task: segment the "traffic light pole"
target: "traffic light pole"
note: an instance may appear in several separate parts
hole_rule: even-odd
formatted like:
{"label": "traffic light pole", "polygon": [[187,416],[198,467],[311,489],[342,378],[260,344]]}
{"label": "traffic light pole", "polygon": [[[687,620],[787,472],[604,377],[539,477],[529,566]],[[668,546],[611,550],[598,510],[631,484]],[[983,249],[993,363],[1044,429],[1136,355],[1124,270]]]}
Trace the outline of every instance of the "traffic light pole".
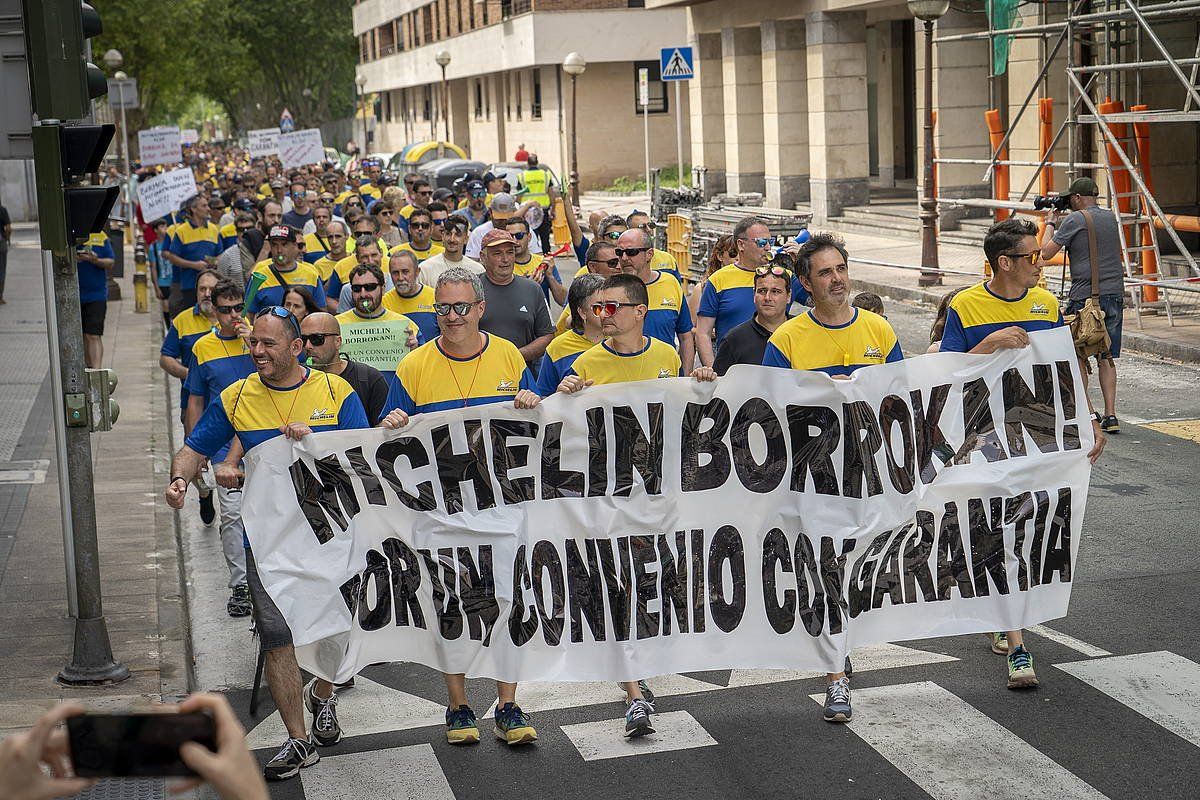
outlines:
{"label": "traffic light pole", "polygon": [[69,527],[73,547],[68,549],[68,580],[73,569],[77,602],[72,660],[58,675],[59,682],[75,685],[111,683],[128,679],[129,670],[114,659],[102,605],[92,461],[90,444],[91,424],[77,277],[75,243],[71,237],[64,190],[60,132],[61,124],[56,120],[46,120],[33,126],[33,135],[40,230],[44,256],[49,262],[56,316],[57,347],[50,347],[51,369],[59,373],[61,393],[54,399],[65,424],[56,427],[60,456],[65,454],[70,503],[64,510],[64,527]]}

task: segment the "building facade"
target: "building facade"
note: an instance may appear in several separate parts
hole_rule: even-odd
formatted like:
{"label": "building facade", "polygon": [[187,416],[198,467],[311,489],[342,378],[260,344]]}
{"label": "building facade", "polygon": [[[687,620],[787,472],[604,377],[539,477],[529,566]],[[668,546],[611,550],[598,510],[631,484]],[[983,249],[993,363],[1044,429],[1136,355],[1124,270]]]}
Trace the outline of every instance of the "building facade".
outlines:
{"label": "building facade", "polygon": [[[676,162],[676,94],[658,78],[660,48],[687,44],[686,11],[674,8],[648,9],[638,0],[363,0],[353,7],[353,24],[360,43],[359,76],[365,79],[364,92],[377,96],[374,140],[368,149],[373,152],[398,151],[410,142],[443,138],[448,127],[449,140],[465,148],[473,159],[486,162],[511,161],[520,144],[565,178],[569,168],[571,79],[560,66],[568,53],[577,51],[588,64],[576,81],[578,164],[582,188],[606,185],[619,176],[641,175],[644,170],[643,116],[638,105],[638,69],[649,69],[649,136],[651,165],[662,166]],[[683,91],[684,159],[690,160],[689,93]],[[444,85],[437,54],[449,54]]]}

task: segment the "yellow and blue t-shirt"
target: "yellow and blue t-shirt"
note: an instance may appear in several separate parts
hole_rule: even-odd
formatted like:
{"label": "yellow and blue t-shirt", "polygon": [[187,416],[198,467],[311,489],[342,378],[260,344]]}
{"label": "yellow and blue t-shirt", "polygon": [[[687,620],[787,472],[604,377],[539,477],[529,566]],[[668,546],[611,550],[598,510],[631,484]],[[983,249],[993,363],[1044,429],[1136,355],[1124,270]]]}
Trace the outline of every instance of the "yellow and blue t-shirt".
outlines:
{"label": "yellow and blue t-shirt", "polygon": [[420,291],[410,297],[404,297],[394,290],[387,291],[384,295],[382,303],[387,310],[406,316],[416,324],[420,330],[423,342],[430,342],[441,334],[433,307],[435,292],[433,287],[422,284]]}
{"label": "yellow and blue t-shirt", "polygon": [[221,247],[223,251],[236,244],[238,236],[236,225],[233,221],[220,227],[219,232]]}
{"label": "yellow and blue t-shirt", "polygon": [[566,376],[577,358],[595,345],[593,341],[569,328],[565,333],[555,337],[547,347],[540,364],[537,378],[536,391],[541,397],[546,397],[554,393],[562,379]]}
{"label": "yellow and blue t-shirt", "polygon": [[485,333],[486,341],[480,354],[474,358],[459,358],[448,355],[441,347],[440,336],[409,354],[399,365],[396,372],[396,381],[391,386],[382,416],[397,408],[410,415],[449,409],[511,401],[520,389],[535,390],[534,381],[522,355],[513,343],[500,337]]}
{"label": "yellow and blue t-shirt", "polygon": [[903,355],[895,334],[889,323],[882,317],[871,312],[855,308],[851,322],[838,326],[826,326],[815,319],[810,311],[784,322],[769,338],[763,358],[763,365],[800,370],[820,371],[830,375],[849,375],[859,368],[902,360]]}
{"label": "yellow and blue t-shirt", "polygon": [[318,270],[322,285],[326,285],[330,277],[333,273],[339,259],[330,258],[327,254],[313,263]]}
{"label": "yellow and blue t-shirt", "polygon": [[[164,249],[179,258],[191,261],[201,261],[208,257],[218,257],[223,251],[220,234],[216,225],[209,221],[200,227],[193,226],[190,220],[186,219],[172,226],[169,235],[169,241]],[[177,284],[184,290],[195,289],[199,271],[194,269],[180,268],[176,267],[173,272],[173,283]]]}
{"label": "yellow and blue t-shirt", "polygon": [[678,265],[677,261],[673,255],[666,251],[656,248],[653,252],[650,264],[651,269],[672,274],[683,285],[683,279],[679,271]]}
{"label": "yellow and blue t-shirt", "polygon": [[328,242],[322,237],[315,232],[304,235],[305,247],[304,260],[310,263],[315,263],[325,257],[329,249]]}
{"label": "yellow and blue t-shirt", "polygon": [[677,335],[692,331],[693,326],[690,312],[680,282],[668,273],[660,272],[646,286],[649,298],[648,309],[644,324],[644,333],[671,346],[675,346]]}
{"label": "yellow and blue t-shirt", "polygon": [[[213,323],[196,305],[179,313],[172,321],[160,348],[160,354],[177,359],[186,367],[190,369],[193,363],[193,345],[213,329]],[[186,407],[189,393],[185,382],[181,389],[181,409]]]}
{"label": "yellow and blue t-shirt", "polygon": [[[108,271],[92,263],[80,260],[77,264],[77,277],[81,304],[92,302],[106,302],[108,298]],[[81,248],[89,248],[96,257],[103,259],[114,259],[115,254],[108,237],[103,233],[91,234]]]}
{"label": "yellow and blue t-shirt", "polygon": [[278,270],[286,285],[281,285],[270,267],[270,262],[260,262],[251,274],[262,274],[264,279],[253,297],[249,298],[245,312],[251,316],[264,307],[281,305],[287,287],[303,287],[309,291],[318,307],[324,308],[326,304],[326,296],[320,280],[319,270],[312,264],[300,261],[289,271]]}
{"label": "yellow and blue t-shirt", "polygon": [[577,357],[567,373],[576,375],[597,385],[676,377],[681,374],[681,361],[678,352],[669,345],[651,336],[645,336],[645,346],[635,353],[619,353],[612,349],[608,341],[600,342]]}
{"label": "yellow and blue t-shirt", "polygon": [[[703,285],[698,316],[715,318],[716,346],[720,344],[727,333],[738,325],[752,318],[755,314],[754,295],[755,270],[744,269],[735,264],[729,264],[710,275]],[[809,295],[797,278],[793,278],[791,301],[808,305]]]}
{"label": "yellow and blue t-shirt", "polygon": [[411,242],[404,242],[392,248],[388,254],[390,256],[402,251],[406,251],[412,253],[419,264],[430,257],[440,254],[444,252],[444,247],[436,242],[431,241],[426,249],[419,249]]}
{"label": "yellow and blue t-shirt", "polygon": [[993,293],[985,281],[960,292],[950,302],[940,352],[969,352],[991,333],[1010,326],[1017,326],[1030,332],[1055,328],[1063,324],[1057,300],[1052,293],[1039,287],[1030,288],[1019,298],[1008,300]]}
{"label": "yellow and blue t-shirt", "polygon": [[[212,330],[196,341],[192,348],[193,362],[184,385],[190,394],[204,398],[206,406],[216,402],[223,390],[237,381],[255,373],[255,366],[248,346],[241,336],[222,337],[217,330]],[[224,460],[225,447],[213,458],[218,461]]]}

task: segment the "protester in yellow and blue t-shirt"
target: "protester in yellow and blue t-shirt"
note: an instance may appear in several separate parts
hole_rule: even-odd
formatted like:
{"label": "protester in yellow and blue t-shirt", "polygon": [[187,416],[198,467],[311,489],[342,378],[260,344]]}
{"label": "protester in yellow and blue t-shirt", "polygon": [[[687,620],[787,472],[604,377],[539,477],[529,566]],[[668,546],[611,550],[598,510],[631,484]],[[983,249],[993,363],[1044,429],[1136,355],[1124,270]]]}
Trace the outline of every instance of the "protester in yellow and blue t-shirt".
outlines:
{"label": "protester in yellow and blue t-shirt", "polygon": [[255,314],[262,308],[281,305],[287,287],[298,286],[308,289],[319,309],[326,306],[326,296],[320,278],[319,270],[313,265],[299,260],[300,252],[298,242],[299,230],[287,225],[272,226],[268,237],[271,249],[271,260],[256,265],[247,283],[246,310],[248,314]]}
{"label": "protester in yellow and blue t-shirt", "polygon": [[547,347],[539,367],[537,378],[537,393],[543,397],[553,394],[561,381],[569,372],[576,359],[584,352],[590,349],[603,338],[601,318],[591,312],[590,303],[592,298],[604,283],[604,278],[595,274],[588,274],[574,279],[568,291],[566,311],[569,315],[569,327],[565,332],[555,337]]}

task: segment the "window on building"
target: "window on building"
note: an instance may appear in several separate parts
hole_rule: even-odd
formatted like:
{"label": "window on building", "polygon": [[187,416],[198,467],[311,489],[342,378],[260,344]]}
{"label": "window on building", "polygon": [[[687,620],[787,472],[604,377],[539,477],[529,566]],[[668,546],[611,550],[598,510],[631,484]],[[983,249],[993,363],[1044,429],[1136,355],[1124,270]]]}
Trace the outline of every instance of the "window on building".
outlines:
{"label": "window on building", "polygon": [[483,118],[483,110],[484,104],[482,79],[475,79],[474,84],[474,119],[478,121]]}
{"label": "window on building", "polygon": [[511,82],[507,73],[502,73],[500,79],[501,79],[505,105],[505,117],[506,121],[512,121],[511,98]]}
{"label": "window on building", "polygon": [[531,113],[531,119],[537,120],[542,118],[542,97],[541,74],[541,69],[535,67],[531,73],[532,84]]}
{"label": "window on building", "polygon": [[395,52],[395,31],[393,26],[390,22],[380,26],[376,30],[380,57],[388,56]]}
{"label": "window on building", "polygon": [[628,0],[627,8],[645,8],[645,0]]}
{"label": "window on building", "polygon": [[484,92],[485,114],[485,119],[492,120],[492,109],[491,102],[494,83],[492,77],[484,78]]}
{"label": "window on building", "polygon": [[431,95],[431,85],[426,84],[423,88],[423,109],[422,116],[423,120],[427,121],[431,119],[432,98]]}
{"label": "window on building", "polygon": [[468,8],[468,12],[469,30],[473,30],[477,27],[476,8],[476,4],[474,0],[466,0],[466,4]]}
{"label": "window on building", "polygon": [[522,95],[523,73],[520,71],[513,73],[515,98],[514,103],[516,120],[520,121],[523,117],[523,104]]}
{"label": "window on building", "polygon": [[425,5],[421,10],[422,16],[421,43],[426,44],[433,41],[433,4]]}
{"label": "window on building", "polygon": [[648,113],[668,113],[668,102],[665,84],[661,79],[659,61],[636,61],[633,65],[633,100],[636,113],[641,114],[642,110],[639,102],[639,70],[645,67],[648,71]]}

